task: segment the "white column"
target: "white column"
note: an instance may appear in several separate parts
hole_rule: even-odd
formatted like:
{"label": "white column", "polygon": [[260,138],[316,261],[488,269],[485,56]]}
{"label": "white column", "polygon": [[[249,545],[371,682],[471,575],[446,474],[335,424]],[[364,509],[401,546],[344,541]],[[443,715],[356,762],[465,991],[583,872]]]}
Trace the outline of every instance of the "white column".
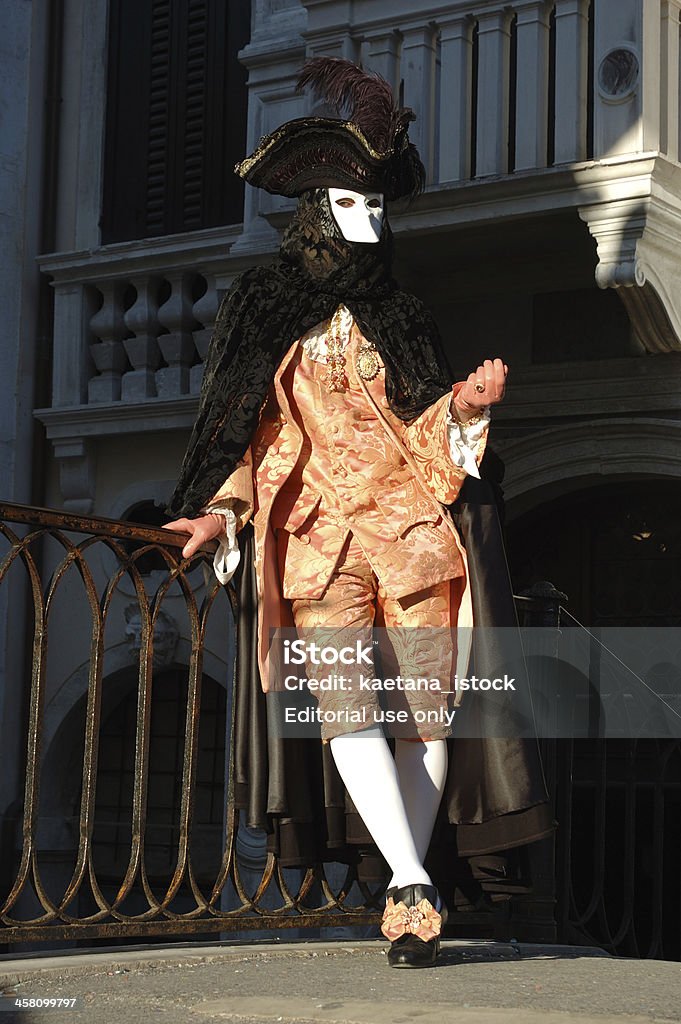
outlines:
{"label": "white column", "polygon": [[[295,83],[306,56],[306,43],[303,36],[308,26],[307,10],[298,3],[274,3],[270,0],[254,0],[251,40],[239,53],[239,60],[248,69],[248,104],[247,135],[244,156],[253,153],[261,137],[269,133],[287,120],[305,115],[307,109],[305,99],[295,93]],[[243,231],[232,247],[232,254],[260,253],[278,248],[279,236],[276,227],[266,218],[295,204],[246,185],[245,193]]]}
{"label": "white column", "polygon": [[403,35],[401,72],[404,83],[404,105],[413,109],[416,115],[416,121],[411,124],[409,130],[409,138],[417,147],[426,170],[426,179],[429,184],[433,179],[434,139],[435,75],[436,40],[436,30],[432,25],[404,29]]}
{"label": "white column", "polygon": [[658,150],[660,138],[660,0],[599,0],[595,5],[595,69],[594,154],[597,159],[620,154],[633,154]]}
{"label": "white column", "polygon": [[642,147],[644,151],[655,151],[660,149],[660,77],[661,31],[660,0],[642,0],[641,24],[643,72],[642,117]]}
{"label": "white column", "polygon": [[439,182],[458,181],[470,178],[472,157],[471,149],[472,141],[471,131],[472,121],[472,45],[473,21],[469,16],[440,25],[441,50],[440,54],[441,72],[439,116]]}
{"label": "white column", "polygon": [[549,9],[545,0],[534,0],[515,5],[517,17],[516,127],[515,132],[515,169],[545,168],[547,161],[548,97],[549,76],[548,71],[549,47]]}
{"label": "white column", "polygon": [[378,33],[368,33],[364,36],[368,55],[366,62],[367,68],[381,75],[392,87],[395,97],[399,96],[399,88],[400,36],[392,29],[386,33],[385,29]]}
{"label": "white column", "polygon": [[476,177],[508,173],[508,162],[510,32],[511,12],[503,9],[480,14],[478,20],[479,53],[478,76],[476,171]]}
{"label": "white column", "polygon": [[588,81],[588,0],[556,0],[555,113],[554,164],[585,160],[587,155],[587,103]]}
{"label": "white column", "polygon": [[668,155],[670,159],[678,161],[680,157],[679,144],[679,94],[680,90],[679,71],[680,54],[679,49],[680,17],[679,0],[662,0],[661,79],[661,127],[660,150]]}

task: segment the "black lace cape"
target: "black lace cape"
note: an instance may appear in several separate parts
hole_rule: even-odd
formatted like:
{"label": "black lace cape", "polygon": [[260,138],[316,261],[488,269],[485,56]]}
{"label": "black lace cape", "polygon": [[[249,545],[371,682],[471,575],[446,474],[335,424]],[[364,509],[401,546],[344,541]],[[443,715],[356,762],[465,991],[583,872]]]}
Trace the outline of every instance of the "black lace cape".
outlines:
{"label": "black lace cape", "polygon": [[[291,343],[344,302],[379,349],[386,367],[386,394],[393,410],[404,420],[413,418],[452,386],[434,320],[418,299],[400,290],[390,276],[391,234],[386,222],[379,244],[365,245],[344,242],[336,227],[324,189],[304,194],[274,264],[241,273],[221,304],[207,360],[198,414],[168,512],[194,517],[225,480],[251,441],[274,371]],[[426,864],[451,907],[532,890],[528,843],[551,837],[555,828],[536,739],[513,729],[515,707],[502,697],[468,693],[457,715],[457,737],[450,740],[446,788]],[[248,826],[263,829],[282,866],[306,868],[326,860],[352,864],[364,881],[383,879],[387,869],[341,781],[328,745],[305,739],[278,739],[268,736],[266,697],[261,688],[257,655],[257,606],[251,524],[238,535],[243,554],[237,576],[237,656],[234,681],[233,781],[235,800]],[[481,481],[468,476],[451,511],[467,552],[476,625],[518,626],[497,508],[501,488],[491,479],[500,463],[488,445],[481,467]],[[478,675],[493,674],[499,663],[499,652],[478,644],[473,665]]]}

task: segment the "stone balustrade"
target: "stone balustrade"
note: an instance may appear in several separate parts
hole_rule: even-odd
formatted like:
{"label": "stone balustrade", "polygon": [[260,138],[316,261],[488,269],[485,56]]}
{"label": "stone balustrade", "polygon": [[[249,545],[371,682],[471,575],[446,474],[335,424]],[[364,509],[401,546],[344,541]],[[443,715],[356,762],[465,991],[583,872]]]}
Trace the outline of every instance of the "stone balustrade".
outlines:
{"label": "stone balustrade", "polygon": [[[207,349],[202,343],[214,323],[218,302],[215,279],[186,271],[179,271],[165,276],[157,276],[143,272],[141,276],[128,279],[104,280],[88,286],[102,305],[89,319],[90,341],[88,345],[94,372],[87,382],[87,402],[138,401],[156,397],[169,398],[199,392],[201,381],[203,359]],[[199,305],[200,320],[193,310]]]}
{"label": "stone balustrade", "polygon": [[166,239],[103,247],[96,253],[68,253],[44,258],[41,268],[51,275],[55,299],[54,359],[52,409],[132,403],[199,395],[206,351],[221,298],[239,268],[238,263],[228,263],[227,254],[238,229],[222,231],[222,245],[216,245],[216,230]]}

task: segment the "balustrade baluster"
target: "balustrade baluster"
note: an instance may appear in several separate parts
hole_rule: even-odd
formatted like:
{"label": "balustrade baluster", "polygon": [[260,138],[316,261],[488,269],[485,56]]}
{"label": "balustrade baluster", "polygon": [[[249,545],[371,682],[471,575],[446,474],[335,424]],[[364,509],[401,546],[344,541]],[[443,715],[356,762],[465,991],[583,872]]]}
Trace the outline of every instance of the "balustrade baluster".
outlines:
{"label": "balustrade baluster", "polygon": [[119,280],[109,280],[98,285],[98,289],[103,295],[103,304],[100,310],[91,317],[90,326],[92,334],[100,340],[90,346],[90,351],[99,375],[92,378],[88,383],[88,402],[118,402],[121,397],[121,378],[128,361],[122,341],[126,331],[124,318],[123,297],[127,282]]}
{"label": "balustrade baluster", "polygon": [[207,286],[205,294],[193,305],[193,316],[203,327],[194,331],[193,336],[194,343],[202,362],[190,368],[190,391],[197,394],[200,392],[205,362],[219,304],[215,274],[206,274]]}
{"label": "balustrade baluster", "polygon": [[169,329],[169,333],[159,336],[158,341],[162,354],[168,365],[156,370],[156,384],[159,397],[171,397],[189,392],[190,380],[190,368],[195,352],[192,331],[196,325],[193,314],[193,303],[191,293],[192,275],[184,272],[167,275],[171,286],[170,298],[158,310],[158,320],[165,327]]}
{"label": "balustrade baluster", "polygon": [[123,375],[121,395],[123,400],[136,400],[157,395],[155,373],[161,362],[161,354],[157,339],[160,327],[158,320],[158,303],[157,299],[159,278],[155,276],[146,276],[133,282],[137,292],[137,298],[134,304],[124,315],[125,324],[136,337],[124,340],[123,344],[133,369]]}

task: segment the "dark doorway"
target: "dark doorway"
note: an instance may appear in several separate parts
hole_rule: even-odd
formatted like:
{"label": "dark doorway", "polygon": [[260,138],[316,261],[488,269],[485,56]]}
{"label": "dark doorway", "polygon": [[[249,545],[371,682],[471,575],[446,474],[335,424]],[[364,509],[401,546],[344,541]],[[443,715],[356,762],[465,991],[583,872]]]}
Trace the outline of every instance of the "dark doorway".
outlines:
{"label": "dark doorway", "polygon": [[651,479],[607,484],[566,494],[557,499],[539,506],[516,521],[507,521],[507,540],[510,571],[516,594],[539,580],[548,580],[568,596],[567,608],[580,622],[590,626],[679,626],[681,620],[681,482]]}

